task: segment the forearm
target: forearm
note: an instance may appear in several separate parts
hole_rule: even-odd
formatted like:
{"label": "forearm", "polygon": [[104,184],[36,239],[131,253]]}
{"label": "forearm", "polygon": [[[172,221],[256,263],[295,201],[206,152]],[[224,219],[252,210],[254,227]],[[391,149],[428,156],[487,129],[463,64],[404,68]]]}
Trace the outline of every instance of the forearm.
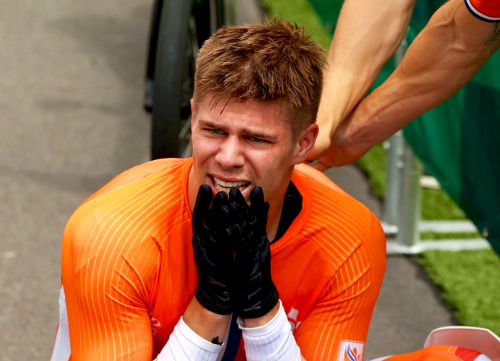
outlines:
{"label": "forearm", "polygon": [[258,361],[262,360],[281,361],[285,361],[302,360],[300,349],[297,344],[292,333],[291,327],[280,301],[277,306],[269,316],[274,313],[273,317],[263,324],[258,320],[239,320],[239,325],[241,329],[245,346],[245,353],[248,361]]}
{"label": "forearm", "polygon": [[183,361],[194,360],[213,361],[217,360],[219,354],[222,348],[222,346],[214,344],[197,335],[193,330],[188,327],[182,318],[181,318],[169,338],[169,340],[155,360],[158,361]]}
{"label": "forearm", "polygon": [[318,115],[318,123],[320,127],[320,135],[332,134],[337,125],[345,119],[373,83],[383,66],[396,50],[403,38],[409,22],[414,5],[415,0],[381,1],[367,0],[346,0],[342,8],[328,55],[328,65],[326,70],[324,87]]}
{"label": "forearm", "polygon": [[194,296],[185,312],[183,317],[180,319],[163,350],[157,357],[157,361],[192,360],[215,361],[222,349],[221,344],[229,325],[231,315],[218,315],[208,310],[199,304]]}
{"label": "forearm", "polygon": [[231,315],[221,315],[210,311],[201,305],[197,299],[193,297],[184,314],[183,318],[186,324],[198,335],[208,341],[222,343],[223,340],[231,319]]}
{"label": "forearm", "polygon": [[470,80],[499,47],[499,25],[481,21],[472,16],[465,7],[462,0],[451,0],[438,10],[409,48],[401,63],[390,77],[358,105],[346,123],[340,127],[334,141],[338,152],[356,152],[358,157],[365,153],[371,146],[387,138],[416,118],[451,97]]}
{"label": "forearm", "polygon": [[[301,353],[293,336],[289,322],[280,301],[276,307],[264,316],[256,319],[238,320],[239,326],[242,330],[247,360],[267,360],[280,361],[301,360]],[[203,320],[193,319],[193,316],[198,315],[198,309],[187,318],[191,318],[190,324],[186,323],[184,318],[180,319],[163,350],[157,357],[157,361],[193,360],[214,361],[218,358],[223,347],[209,341],[211,335],[216,334],[223,335],[227,328],[222,331],[222,324],[211,329],[213,323],[218,324],[218,317],[213,318],[210,314],[205,326]],[[200,333],[204,333],[205,337],[201,337]]]}

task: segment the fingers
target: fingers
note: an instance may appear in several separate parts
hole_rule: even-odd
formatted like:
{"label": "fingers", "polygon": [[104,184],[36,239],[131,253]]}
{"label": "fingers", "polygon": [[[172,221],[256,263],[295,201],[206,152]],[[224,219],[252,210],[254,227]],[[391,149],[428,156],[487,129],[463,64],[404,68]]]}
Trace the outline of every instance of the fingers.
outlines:
{"label": "fingers", "polygon": [[210,207],[212,200],[212,191],[210,187],[206,184],[202,184],[199,189],[193,211],[193,226],[197,227],[203,224],[203,220],[205,219]]}
{"label": "fingers", "polygon": [[231,233],[230,229],[231,223],[231,213],[229,207],[229,202],[227,194],[224,192],[219,192],[215,196],[211,207],[210,208],[209,213],[205,222],[205,229],[213,229],[212,235],[212,239],[216,239],[221,242],[223,242],[231,237]]}
{"label": "fingers", "polygon": [[314,168],[318,170],[323,172],[328,169],[331,167],[329,167],[318,161],[318,162],[315,163],[311,165]]}
{"label": "fingers", "polygon": [[229,217],[229,202],[227,194],[224,192],[218,192],[215,196],[211,207],[210,208],[210,217],[212,221],[225,221],[225,217]]}
{"label": "fingers", "polygon": [[269,203],[264,201],[264,194],[262,188],[258,186],[253,188],[250,195],[251,207],[252,212],[256,215],[257,218],[261,219],[267,219],[269,208]]}
{"label": "fingers", "polygon": [[230,201],[230,207],[232,222],[238,224],[243,227],[240,219],[245,218],[245,214],[249,212],[250,209],[247,204],[246,201],[241,193],[237,188],[232,188],[229,193]]}
{"label": "fingers", "polygon": [[220,208],[228,204],[228,197],[226,193],[221,191],[216,194],[214,198],[212,207],[216,208]]}
{"label": "fingers", "polygon": [[247,204],[241,192],[236,188],[232,188],[229,193],[230,200],[232,204],[232,207],[238,208],[239,209],[244,208]]}
{"label": "fingers", "polygon": [[262,188],[259,186],[257,186],[253,188],[250,195],[250,199],[252,208],[255,207],[260,207],[260,205],[264,203],[264,196]]}

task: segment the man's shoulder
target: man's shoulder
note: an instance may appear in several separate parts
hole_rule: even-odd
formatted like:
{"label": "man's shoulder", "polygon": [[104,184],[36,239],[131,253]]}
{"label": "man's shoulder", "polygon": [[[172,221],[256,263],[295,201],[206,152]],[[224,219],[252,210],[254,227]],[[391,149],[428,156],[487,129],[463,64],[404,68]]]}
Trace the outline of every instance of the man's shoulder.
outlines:
{"label": "man's shoulder", "polygon": [[304,198],[310,202],[312,206],[320,205],[321,207],[325,207],[325,211],[341,210],[344,212],[348,211],[358,213],[359,216],[372,217],[372,212],[362,203],[350,195],[340,187],[332,180],[322,172],[304,164],[295,167],[294,175],[291,180],[301,185],[299,190]]}
{"label": "man's shoulder", "polygon": [[[367,207],[343,190],[324,174],[305,164],[297,167],[292,178],[304,198],[304,223],[303,227],[307,228],[309,233],[314,234],[313,241],[317,243],[323,243],[329,247],[333,245],[336,249],[355,249],[362,244],[371,243],[370,247],[374,246],[382,248],[385,243],[385,236],[379,220]],[[342,243],[342,248],[338,245]]]}
{"label": "man's shoulder", "polygon": [[190,160],[191,159],[169,158],[159,159],[147,162],[133,167],[117,175],[110,183],[114,183],[116,185],[131,183],[159,173],[173,174],[177,175]]}
{"label": "man's shoulder", "polygon": [[294,171],[294,176],[299,177],[309,182],[309,183],[328,188],[337,193],[348,194],[344,190],[337,185],[321,171],[319,171],[312,167],[303,163],[302,163],[295,166]]}
{"label": "man's shoulder", "polygon": [[[189,172],[189,159],[161,159],[136,166],[118,175],[87,199],[77,208],[68,221],[65,232],[67,239],[75,240],[76,235],[81,233],[85,234],[87,229],[100,229],[100,233],[104,233],[109,229],[113,229],[113,234],[123,232],[123,234],[135,233],[134,229],[141,229],[141,237],[148,238],[152,235],[162,232],[172,224],[176,224],[188,217],[187,208],[185,204],[185,190],[182,174]],[[106,241],[113,242],[112,237],[107,237]],[[147,218],[147,224],[143,222]]]}
{"label": "man's shoulder", "polygon": [[90,197],[84,203],[96,198],[120,189],[126,187],[134,187],[135,184],[140,188],[144,188],[144,185],[140,182],[148,182],[148,180],[155,182],[159,176],[167,181],[175,180],[177,182],[182,182],[183,179],[182,174],[188,170],[187,168],[191,163],[191,159],[183,159],[172,158],[168,159],[160,159],[144,163],[131,168],[119,174],[102,187]]}

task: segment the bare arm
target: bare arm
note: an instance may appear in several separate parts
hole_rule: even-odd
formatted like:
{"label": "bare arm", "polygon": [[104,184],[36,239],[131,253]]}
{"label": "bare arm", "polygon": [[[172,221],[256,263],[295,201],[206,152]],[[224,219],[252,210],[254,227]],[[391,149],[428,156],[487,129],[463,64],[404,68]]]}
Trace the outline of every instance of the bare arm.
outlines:
{"label": "bare arm", "polygon": [[402,62],[388,79],[359,104],[345,123],[340,126],[334,137],[332,146],[323,156],[332,162],[328,165],[343,165],[353,162],[363,155],[375,144],[387,138],[419,116],[448,99],[469,81],[500,46],[500,23],[490,23],[480,20],[472,15],[465,6],[463,0],[450,0],[438,10],[408,49]]}
{"label": "bare arm", "polygon": [[416,0],[346,0],[342,8],[328,55],[328,67],[325,73],[325,82],[317,119],[320,130],[316,143],[310,158],[315,159],[329,147],[333,135],[337,127],[348,115],[364,95],[375,80],[382,68],[398,47],[404,37]]}

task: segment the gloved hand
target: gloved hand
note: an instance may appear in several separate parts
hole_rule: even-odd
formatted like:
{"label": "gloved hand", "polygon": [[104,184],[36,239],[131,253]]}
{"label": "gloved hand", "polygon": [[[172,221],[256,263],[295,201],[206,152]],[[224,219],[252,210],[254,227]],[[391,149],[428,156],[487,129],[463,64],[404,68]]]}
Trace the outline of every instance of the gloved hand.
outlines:
{"label": "gloved hand", "polygon": [[266,228],[269,205],[264,199],[262,187],[255,187],[252,191],[250,197],[251,204],[249,207],[240,191],[236,189],[230,190],[230,208],[234,223],[233,230],[235,238],[239,233],[240,239],[235,256],[237,284],[235,290],[237,301],[237,311],[240,317],[245,319],[261,317],[268,313],[278,302],[279,296],[271,276],[271,259],[270,244],[267,238]]}
{"label": "gloved hand", "polygon": [[200,304],[212,312],[223,315],[231,314],[234,310],[231,292],[234,282],[234,242],[231,242],[231,218],[229,212],[229,206],[227,194],[223,192],[217,193],[212,202],[212,189],[204,183],[199,190],[193,212],[193,235],[192,242],[198,277],[198,281],[195,295]]}

